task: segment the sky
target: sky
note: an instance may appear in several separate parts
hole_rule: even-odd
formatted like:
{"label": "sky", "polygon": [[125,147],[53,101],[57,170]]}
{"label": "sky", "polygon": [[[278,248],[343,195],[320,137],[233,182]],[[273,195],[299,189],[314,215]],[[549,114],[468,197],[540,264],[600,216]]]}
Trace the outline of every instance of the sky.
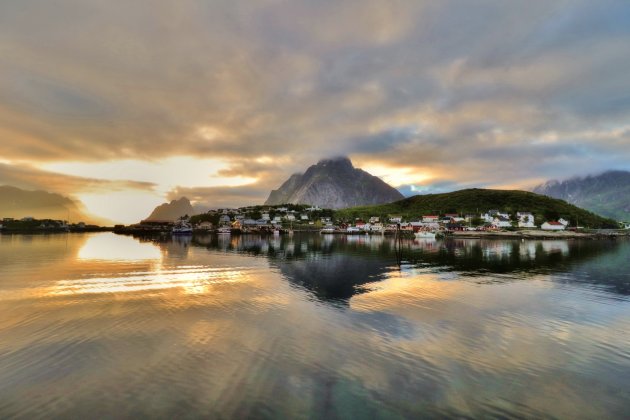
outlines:
{"label": "sky", "polygon": [[417,0],[294,0],[222,1],[180,0],[176,2],[81,0],[0,0],[0,184],[60,193],[81,201],[92,214],[128,224],[146,217],[157,204],[185,195],[200,207],[237,206],[260,203],[292,173],[301,172],[322,158],[347,155],[355,164],[400,189],[405,195],[450,191],[466,187],[529,188],[541,182],[616,169],[630,170],[630,3],[626,0],[427,1]]}

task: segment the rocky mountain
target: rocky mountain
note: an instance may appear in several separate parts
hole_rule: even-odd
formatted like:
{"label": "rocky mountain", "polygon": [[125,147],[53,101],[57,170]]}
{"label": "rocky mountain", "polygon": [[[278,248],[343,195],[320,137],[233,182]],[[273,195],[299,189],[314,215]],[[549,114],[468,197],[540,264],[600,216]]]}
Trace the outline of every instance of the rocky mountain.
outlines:
{"label": "rocky mountain", "polygon": [[196,213],[187,197],[182,197],[177,200],[173,200],[169,203],[164,203],[156,207],[151,214],[146,220],[176,220],[183,216],[187,215],[191,216]]}
{"label": "rocky mountain", "polygon": [[630,172],[624,171],[608,171],[601,174],[574,178],[563,181],[549,181],[536,187],[532,191],[536,193],[564,200],[579,207],[587,209],[600,215],[622,221],[630,221]]}
{"label": "rocky mountain", "polygon": [[356,206],[382,204],[403,199],[404,197],[400,192],[377,177],[355,167],[347,157],[322,160],[309,168],[302,174],[294,174],[277,189],[272,191],[264,204],[269,205],[277,205],[286,203],[315,205],[324,208],[338,209]]}
{"label": "rocky mountain", "polygon": [[4,185],[0,187],[0,219],[7,217],[19,219],[25,217],[33,217],[36,219],[70,220],[72,222],[78,222],[80,221],[92,223],[105,224],[103,220],[96,218],[87,214],[81,203],[59,194],[36,190],[38,191],[24,190],[16,187]]}

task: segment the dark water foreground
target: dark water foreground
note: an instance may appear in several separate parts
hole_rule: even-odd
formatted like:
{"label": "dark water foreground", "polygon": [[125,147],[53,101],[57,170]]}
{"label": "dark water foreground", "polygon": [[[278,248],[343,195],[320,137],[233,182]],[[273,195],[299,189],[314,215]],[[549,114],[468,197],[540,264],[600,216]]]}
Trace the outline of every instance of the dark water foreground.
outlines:
{"label": "dark water foreground", "polygon": [[40,236],[0,236],[0,417],[157,418],[347,418],[490,417],[627,418],[630,412],[630,241],[535,241],[459,240],[403,243],[402,264],[399,268],[393,243],[389,238],[306,235],[280,238],[199,236],[151,241],[105,233]]}

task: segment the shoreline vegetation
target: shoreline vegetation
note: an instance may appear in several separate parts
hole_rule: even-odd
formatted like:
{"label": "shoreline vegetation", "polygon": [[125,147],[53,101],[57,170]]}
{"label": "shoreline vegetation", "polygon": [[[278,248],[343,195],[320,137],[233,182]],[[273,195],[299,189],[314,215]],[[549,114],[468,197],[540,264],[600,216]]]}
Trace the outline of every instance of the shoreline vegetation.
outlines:
{"label": "shoreline vegetation", "polygon": [[[512,239],[553,240],[564,239],[568,240],[579,239],[586,239],[590,240],[603,239],[630,238],[630,232],[624,230],[562,231],[525,230],[503,231],[461,231],[443,232],[445,239]],[[147,230],[126,227],[112,230],[115,234],[138,236],[153,236],[158,235],[171,236],[170,230],[164,229]],[[373,232],[369,233],[364,232],[356,233],[337,230],[327,235],[338,236],[342,235],[353,236],[384,236],[389,237],[396,236],[395,230],[382,233]],[[286,229],[279,230],[282,237],[291,233],[298,234],[304,233],[311,234],[320,233],[320,229],[308,228],[295,228],[290,231]],[[273,236],[273,231],[245,231],[238,229],[233,229],[230,235],[244,235]],[[217,229],[207,230],[195,229],[192,234],[199,235],[217,235]],[[414,232],[400,231],[399,236],[406,239],[415,239]]]}

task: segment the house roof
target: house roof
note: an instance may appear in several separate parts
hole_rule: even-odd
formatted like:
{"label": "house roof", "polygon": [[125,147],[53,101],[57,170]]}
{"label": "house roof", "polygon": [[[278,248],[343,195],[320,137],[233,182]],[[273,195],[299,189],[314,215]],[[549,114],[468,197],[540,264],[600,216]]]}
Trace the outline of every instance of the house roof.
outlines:
{"label": "house roof", "polygon": [[561,223],[556,221],[551,221],[547,222],[547,224],[552,225],[560,225],[565,226]]}

